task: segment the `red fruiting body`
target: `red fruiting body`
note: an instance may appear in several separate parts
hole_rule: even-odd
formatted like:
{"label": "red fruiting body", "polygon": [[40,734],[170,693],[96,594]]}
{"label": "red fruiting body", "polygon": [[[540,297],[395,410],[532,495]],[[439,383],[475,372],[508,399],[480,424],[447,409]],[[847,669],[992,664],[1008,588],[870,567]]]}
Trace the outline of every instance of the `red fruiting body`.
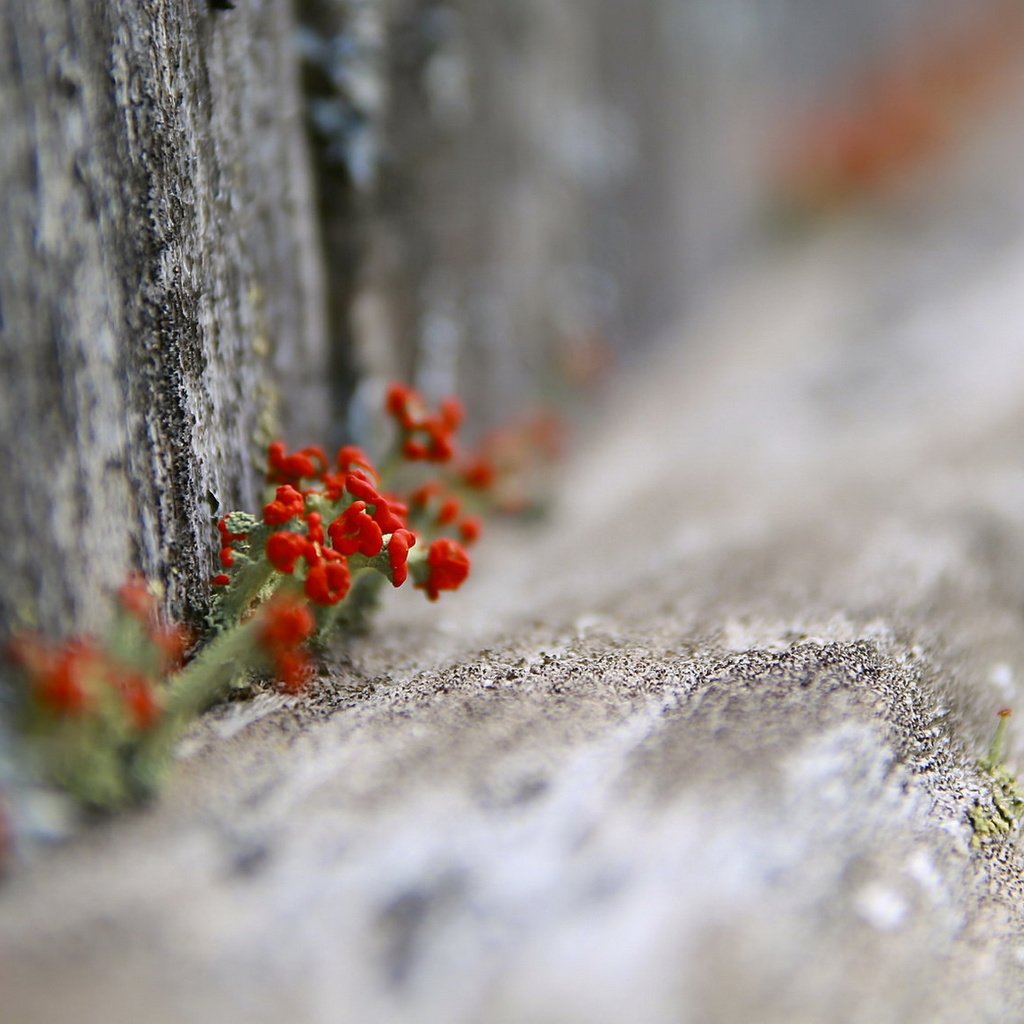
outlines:
{"label": "red fruiting body", "polygon": [[425,590],[430,600],[437,600],[440,591],[457,589],[466,579],[470,570],[470,558],[461,545],[448,538],[439,538],[432,543],[429,549],[426,563],[429,571],[425,581],[417,586]]}
{"label": "red fruiting body", "polygon": [[450,458],[454,451],[451,438],[452,428],[441,418],[430,418],[425,420],[418,426],[421,431],[426,434],[428,440],[421,458],[433,462],[445,462]]}
{"label": "red fruiting body", "polygon": [[269,535],[266,544],[266,555],[271,564],[280,572],[290,574],[294,572],[298,560],[305,552],[307,544],[306,536],[286,531],[280,531]]}
{"label": "red fruiting body", "polygon": [[288,483],[295,484],[304,478],[318,477],[326,471],[327,465],[326,455],[320,447],[311,446],[292,454],[287,453],[283,442],[277,441],[268,446],[268,481],[275,483]]}
{"label": "red fruiting body", "polygon": [[366,501],[356,501],[331,523],[328,530],[334,549],[345,555],[350,555],[358,552],[368,557],[372,557],[380,553],[383,546],[383,535],[380,527],[366,511]]}
{"label": "red fruiting body", "polygon": [[416,539],[414,532],[404,529],[399,529],[394,532],[389,540],[387,549],[391,574],[391,579],[393,586],[398,587],[404,583],[408,576],[407,561],[409,549],[415,545]]}
{"label": "red fruiting body", "polygon": [[[136,669],[128,668],[112,659],[110,655],[87,642],[74,640],[57,649],[48,649],[32,638],[19,638],[14,643],[12,654],[26,669],[31,677],[32,691],[38,703],[52,713],[64,718],[78,718],[90,713],[102,714],[104,703],[96,700],[105,691],[113,690],[119,695],[122,707],[134,729],[141,731],[153,727],[159,715],[160,710],[153,679]],[[167,630],[152,632],[151,638],[156,645],[172,634],[181,636],[181,630]]]}
{"label": "red fruiting body", "polygon": [[465,414],[463,405],[457,397],[451,396],[442,400],[439,406],[439,413],[440,421],[448,434],[457,430],[461,424]]}
{"label": "red fruiting body", "polygon": [[98,659],[98,652],[86,643],[73,641],[65,647],[55,652],[44,652],[46,667],[36,675],[33,681],[35,694],[42,704],[58,715],[70,717],[80,717],[89,710],[91,699],[84,681],[90,671],[95,671]]}
{"label": "red fruiting body", "polygon": [[291,693],[299,692],[306,683],[309,673],[309,664],[302,645],[315,629],[315,621],[308,607],[294,596],[280,595],[272,598],[264,608],[259,635],[259,641],[273,662],[275,670],[283,689]]}
{"label": "red fruiting body", "polygon": [[318,446],[309,446],[302,449],[300,453],[303,457],[314,463],[314,472],[307,475],[320,476],[327,471],[328,461],[327,457],[323,449]]}
{"label": "red fruiting body", "polygon": [[433,480],[424,484],[411,493],[408,498],[410,505],[417,507],[423,507],[427,505],[433,497],[439,495],[442,491],[442,486],[439,481]]}
{"label": "red fruiting body", "polygon": [[232,567],[234,564],[234,551],[231,543],[237,540],[244,540],[248,534],[242,533],[234,533],[229,530],[227,526],[226,517],[222,517],[217,524],[218,530],[221,536],[221,547],[219,555],[220,562],[223,567]]}
{"label": "red fruiting body", "polygon": [[290,651],[279,654],[275,660],[275,670],[282,689],[287,693],[294,694],[301,692],[308,681],[311,669],[307,656],[302,651]]}
{"label": "red fruiting body", "polygon": [[227,526],[227,517],[221,517],[218,521],[217,527],[222,539],[222,544],[226,545],[235,540],[242,540],[246,538],[247,533],[234,533],[229,530]]}
{"label": "red fruiting body", "polygon": [[324,540],[324,533],[322,525],[322,516],[318,513],[311,513],[306,517],[308,542],[314,545],[321,545]]}
{"label": "red fruiting body", "polygon": [[118,600],[123,609],[144,622],[148,622],[155,610],[155,600],[144,577],[137,573],[132,573],[118,590]]}
{"label": "red fruiting body", "polygon": [[421,397],[413,388],[394,382],[388,389],[386,399],[386,411],[393,416],[404,430],[412,430],[416,425],[416,420],[411,410],[413,406],[422,409],[423,405]]}
{"label": "red fruiting body", "polygon": [[441,505],[436,517],[436,521],[439,526],[447,525],[455,521],[459,516],[461,509],[460,501],[453,497],[449,497]]}
{"label": "red fruiting body", "polygon": [[489,488],[494,483],[496,476],[496,470],[492,463],[484,458],[477,458],[466,466],[462,471],[463,482],[470,487],[482,490]]}
{"label": "red fruiting body", "polygon": [[[339,449],[336,456],[336,464],[340,473],[365,471],[364,475],[376,480],[379,475],[373,464],[362,449],[353,445],[346,445]],[[354,471],[352,467],[357,467]]]}
{"label": "red fruiting body", "polygon": [[163,671],[168,672],[177,670],[184,664],[185,654],[193,639],[189,631],[185,627],[178,625],[153,628],[150,633],[150,638],[160,652]]}
{"label": "red fruiting body", "polygon": [[277,654],[299,646],[311,635],[315,627],[313,615],[305,605],[295,597],[287,595],[278,595],[271,599],[264,607],[259,635],[260,642],[270,654]]}
{"label": "red fruiting body", "polygon": [[275,500],[265,506],[263,512],[264,523],[274,526],[283,525],[296,516],[303,513],[305,506],[303,495],[288,483],[277,487]]}
{"label": "red fruiting body", "polygon": [[338,560],[312,566],[308,571],[304,587],[307,597],[315,603],[327,606],[337,604],[347,595],[350,585],[350,575],[348,567],[344,560]]}
{"label": "red fruiting body", "polygon": [[418,392],[404,385],[392,384],[388,391],[386,403],[387,411],[396,421],[402,432],[401,449],[406,459],[413,461],[445,462],[449,460],[454,452],[452,437],[463,419],[463,405],[455,398],[445,398],[439,405],[437,415],[431,415]]}
{"label": "red fruiting body", "polygon": [[407,511],[403,505],[380,494],[365,478],[355,474],[349,474],[346,478],[346,489],[356,498],[374,507],[371,517],[381,529],[382,533],[386,534],[405,527],[403,516]]}
{"label": "red fruiting body", "polygon": [[155,726],[160,714],[160,707],[150,681],[141,673],[129,673],[118,681],[124,707],[135,729],[139,731],[145,731]]}
{"label": "red fruiting body", "polygon": [[431,442],[428,451],[427,460],[440,463],[450,460],[454,453],[454,448],[448,435],[447,434],[431,432]]}
{"label": "red fruiting body", "polygon": [[[480,520],[464,514],[460,497],[467,487],[487,487],[495,475],[491,462],[480,459],[463,470],[452,469],[406,497],[387,492],[374,465],[361,447],[341,446],[330,464],[322,448],[307,447],[290,453],[281,440],[269,445],[267,479],[276,486],[274,498],[263,506],[263,522],[240,512],[218,519],[219,563],[227,569],[244,562],[245,572],[218,572],[211,583],[229,590],[220,594],[214,622],[221,627],[239,630],[234,644],[214,645],[191,666],[182,687],[190,707],[193,693],[212,700],[228,685],[223,663],[230,658],[232,674],[256,665],[275,672],[282,690],[297,694],[306,684],[313,670],[306,644],[316,629],[335,624],[335,616],[315,609],[339,605],[350,594],[353,564],[385,575],[398,588],[412,575],[431,600],[462,585],[470,571],[470,558],[459,543],[446,537],[432,542],[424,558],[408,559],[418,537],[407,526],[409,503],[432,532],[443,526],[469,544],[480,535]],[[28,637],[16,639],[11,650],[25,668],[27,723],[49,733],[58,768],[83,799],[114,803],[135,791],[136,751],[145,750],[144,732],[178,726],[179,709],[173,676],[183,665],[192,638],[179,626],[161,626],[155,597],[143,577],[132,575],[119,590],[121,614],[104,647],[77,640],[51,649]],[[431,410],[413,388],[393,384],[386,404],[398,427],[395,447],[413,461],[446,462],[455,454],[455,434],[463,418],[462,404],[450,397]],[[122,793],[106,785],[96,798],[92,784],[77,786],[92,773],[77,766],[100,753],[113,756],[124,775]],[[228,523],[252,524],[256,532],[233,532]],[[0,806],[0,861],[3,855],[5,820]],[[269,567],[298,579],[284,580],[269,573]],[[260,604],[267,590],[278,592]]]}
{"label": "red fruiting body", "polygon": [[330,502],[336,502],[340,500],[344,492],[346,474],[342,473],[327,473],[322,477],[321,484],[321,494]]}
{"label": "red fruiting body", "polygon": [[482,523],[479,517],[472,516],[464,518],[459,525],[459,532],[463,541],[468,544],[472,544],[478,540],[482,532]]}
{"label": "red fruiting body", "polygon": [[218,519],[217,526],[222,538],[225,543],[237,539],[245,539],[246,533],[235,533],[231,532],[227,525],[227,516]]}
{"label": "red fruiting body", "polygon": [[406,528],[406,521],[409,511],[408,507],[392,494],[381,495],[382,503],[377,505],[373,514],[373,518],[380,526],[384,534],[392,533],[396,530]]}

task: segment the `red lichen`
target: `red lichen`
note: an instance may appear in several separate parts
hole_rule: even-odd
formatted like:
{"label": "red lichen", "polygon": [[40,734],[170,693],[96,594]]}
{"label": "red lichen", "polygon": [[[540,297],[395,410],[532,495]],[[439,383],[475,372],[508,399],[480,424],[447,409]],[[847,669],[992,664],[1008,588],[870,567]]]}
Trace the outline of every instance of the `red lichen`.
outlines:
{"label": "red lichen", "polygon": [[386,400],[386,410],[394,419],[400,431],[400,449],[405,458],[410,461],[448,462],[454,454],[454,435],[461,424],[464,415],[463,406],[457,398],[447,397],[440,402],[436,413],[432,414],[420,394],[408,386],[396,383],[389,387]]}
{"label": "red lichen", "polygon": [[305,593],[310,600],[318,604],[328,606],[336,604],[345,598],[350,587],[350,572],[344,559],[320,563],[313,566],[308,570],[304,586]]}
{"label": "red lichen", "polygon": [[408,577],[407,559],[410,548],[416,544],[416,537],[413,532],[405,529],[399,529],[392,534],[387,547],[391,581],[394,587],[399,587],[404,584]]}
{"label": "red lichen", "polygon": [[329,525],[328,534],[335,550],[345,555],[351,555],[357,552],[367,557],[373,557],[381,552],[383,545],[383,534],[381,528],[366,511],[367,503],[361,500],[354,502]]}
{"label": "red lichen", "polygon": [[298,560],[306,551],[308,539],[303,535],[287,531],[278,531],[268,537],[265,548],[266,556],[271,565],[278,571],[289,575],[294,573]]}
{"label": "red lichen", "polygon": [[482,522],[480,518],[476,516],[470,516],[463,519],[459,525],[459,533],[464,543],[469,544],[475,543],[482,534]]}
{"label": "red lichen", "polygon": [[326,472],[328,461],[323,449],[317,446],[309,446],[289,455],[283,442],[275,441],[268,446],[268,480],[272,483],[290,484],[295,485],[305,478],[316,478]]}
{"label": "red lichen", "polygon": [[286,692],[295,693],[302,689],[308,680],[311,669],[304,644],[314,631],[315,620],[308,606],[299,598],[290,594],[279,594],[272,598],[262,609],[258,640],[273,666],[280,684]]}
{"label": "red lichen", "polygon": [[263,521],[269,525],[276,526],[283,525],[304,512],[305,500],[302,494],[289,484],[284,484],[277,488],[275,500],[265,505],[263,512]]}
{"label": "red lichen", "polygon": [[471,564],[468,554],[459,543],[449,538],[439,538],[432,543],[428,551],[426,563],[428,570],[425,580],[416,585],[425,590],[429,599],[433,601],[437,599],[441,591],[458,589],[468,576]]}

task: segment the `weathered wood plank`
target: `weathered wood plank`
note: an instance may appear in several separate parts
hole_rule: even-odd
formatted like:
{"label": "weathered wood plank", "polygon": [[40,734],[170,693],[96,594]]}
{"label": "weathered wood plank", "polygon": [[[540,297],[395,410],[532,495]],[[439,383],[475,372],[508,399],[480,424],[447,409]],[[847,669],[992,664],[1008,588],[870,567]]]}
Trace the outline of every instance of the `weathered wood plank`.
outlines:
{"label": "weathered wood plank", "polygon": [[229,506],[256,499],[253,455],[278,412],[276,394],[304,387],[303,427],[326,407],[315,385],[323,358],[322,287],[288,5],[253,1],[219,17],[200,3],[43,3],[5,5],[0,15],[0,114],[4,135],[0,167],[0,213],[6,237],[0,252],[2,387],[0,434],[9,497],[0,504],[0,529],[4,536],[0,614],[7,625],[34,621],[52,633],[99,626],[105,615],[103,593],[134,567],[164,580],[174,609],[201,607],[211,561],[211,513],[217,500]]}

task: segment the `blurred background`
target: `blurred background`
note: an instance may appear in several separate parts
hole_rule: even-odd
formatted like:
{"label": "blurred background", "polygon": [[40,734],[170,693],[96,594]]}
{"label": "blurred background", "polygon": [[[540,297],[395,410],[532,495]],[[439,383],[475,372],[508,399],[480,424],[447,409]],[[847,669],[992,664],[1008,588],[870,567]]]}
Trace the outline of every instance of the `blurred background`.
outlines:
{"label": "blurred background", "polygon": [[[0,218],[8,243],[0,248],[0,456],[9,468],[0,532],[11,541],[1,556],[0,620],[60,631],[103,626],[109,593],[135,568],[165,583],[167,611],[202,618],[217,553],[213,524],[224,509],[257,506],[267,442],[280,435],[291,445],[363,440],[389,380],[409,380],[431,400],[457,392],[469,407],[469,436],[550,408],[569,417],[659,339],[681,338],[685,321],[745,263],[865,209],[901,210],[954,151],[963,150],[1010,89],[1024,38],[1020,0],[237,0],[165,0],[143,8],[133,0],[41,0],[0,6],[0,85]],[[1016,213],[996,208],[985,231],[1016,222]]]}
{"label": "blurred background", "polygon": [[432,398],[455,391],[467,397],[477,427],[499,423],[535,403],[569,401],[598,387],[612,367],[627,363],[699,303],[703,286],[769,244],[780,244],[879,197],[892,197],[965,139],[1003,92],[1021,50],[1024,5],[997,0],[656,0],[627,4],[606,0],[481,0],[464,2],[301,0],[299,33],[325,236],[335,408],[344,422],[355,382],[364,381],[352,409],[355,425],[392,375],[414,380]]}

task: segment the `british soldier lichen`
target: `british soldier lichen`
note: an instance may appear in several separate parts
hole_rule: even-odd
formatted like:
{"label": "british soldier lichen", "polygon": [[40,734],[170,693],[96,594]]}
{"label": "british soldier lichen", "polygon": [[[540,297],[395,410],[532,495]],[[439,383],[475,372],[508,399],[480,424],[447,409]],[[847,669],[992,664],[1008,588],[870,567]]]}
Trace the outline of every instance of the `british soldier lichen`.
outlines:
{"label": "british soldier lichen", "polygon": [[[461,586],[471,572],[466,547],[480,535],[480,517],[465,510],[481,505],[495,472],[481,473],[482,454],[460,461],[455,437],[463,415],[459,401],[446,398],[434,412],[413,389],[396,384],[387,391],[386,410],[394,422],[394,442],[383,473],[362,449],[346,444],[330,459],[319,446],[292,451],[276,440],[267,449],[267,483],[272,490],[259,516],[237,510],[218,518],[218,572],[212,578],[214,596],[206,642],[197,645],[180,627],[163,624],[158,614],[158,591],[136,576],[121,588],[113,627],[104,638],[77,638],[55,646],[32,634],[15,637],[10,650],[23,682],[17,689],[17,717],[45,775],[87,806],[107,810],[151,794],[183,728],[200,711],[257,672],[273,677],[282,691],[295,695],[309,683],[314,667],[310,644],[321,644],[334,629],[358,627],[386,583],[398,588],[410,580],[432,600]],[[431,478],[424,483],[418,470],[429,465]]]}

